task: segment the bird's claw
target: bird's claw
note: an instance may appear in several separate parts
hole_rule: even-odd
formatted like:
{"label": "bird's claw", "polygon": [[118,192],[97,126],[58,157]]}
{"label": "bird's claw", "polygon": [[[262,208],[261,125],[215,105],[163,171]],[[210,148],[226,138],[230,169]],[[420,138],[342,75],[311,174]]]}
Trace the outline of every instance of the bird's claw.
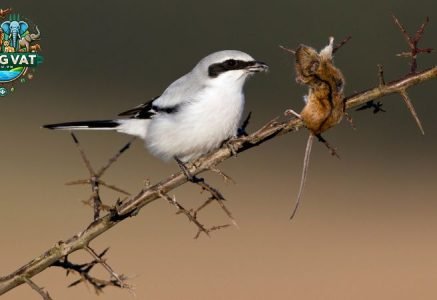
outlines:
{"label": "bird's claw", "polygon": [[232,156],[237,157],[238,151],[239,150],[235,147],[234,142],[239,137],[234,136],[224,142],[224,144],[230,151],[232,155]]}

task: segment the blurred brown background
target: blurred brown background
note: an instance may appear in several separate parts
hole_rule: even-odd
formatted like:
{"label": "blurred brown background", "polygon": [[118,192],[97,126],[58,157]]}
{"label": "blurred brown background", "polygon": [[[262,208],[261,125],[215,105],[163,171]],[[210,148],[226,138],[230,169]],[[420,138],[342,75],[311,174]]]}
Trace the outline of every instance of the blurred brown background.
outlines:
{"label": "blurred brown background", "polygon": [[[225,185],[218,176],[209,173],[206,177],[224,193],[241,229],[227,229],[193,241],[195,228],[166,203],[159,201],[142,210],[138,217],[128,220],[92,243],[98,250],[110,245],[109,262],[117,271],[133,277],[138,299],[437,299],[437,263],[437,132],[437,87],[435,80],[411,89],[410,94],[426,131],[422,137],[399,95],[384,99],[385,113],[351,112],[358,130],[352,130],[346,121],[326,134],[326,138],[339,149],[341,160],[334,159],[322,145],[315,144],[303,203],[294,222],[288,220],[297,192],[307,134],[305,130],[276,139],[225,163],[220,167],[237,181],[237,185]],[[429,1],[202,1],[29,1],[1,1],[3,9],[10,6],[40,26],[44,60],[32,82],[18,85],[14,94],[0,100],[0,180],[2,184],[0,207],[0,275],[11,272],[55,243],[84,229],[92,217],[91,210],[79,202],[89,196],[89,187],[66,187],[64,182],[86,176],[86,171],[68,133],[40,129],[41,124],[72,120],[109,118],[162,92],[168,84],[191,69],[200,58],[215,50],[240,49],[271,65],[271,73],[255,76],[247,85],[247,109],[254,112],[249,130],[254,130],[289,107],[300,110],[305,89],[295,83],[291,57],[278,48],[279,43],[293,48],[302,42],[320,49],[332,34],[339,39],[351,34],[354,38],[336,54],[336,62],[347,78],[347,95],[377,84],[377,63],[384,63],[387,81],[398,78],[408,71],[408,61],[393,54],[406,50],[406,43],[390,17],[394,14],[414,33],[427,15],[432,19],[421,46],[437,48],[437,2]],[[144,178],[155,182],[177,170],[173,163],[165,164],[150,156],[137,141],[103,179],[135,193],[141,189]],[[64,271],[51,269],[33,279],[48,289],[54,299],[97,299],[92,290],[82,285],[66,288],[76,277],[65,278]],[[128,138],[115,133],[78,133],[95,167],[104,163]],[[196,187],[187,185],[175,191],[179,201],[196,206],[204,197]],[[4,300],[40,298],[27,286],[23,285],[3,296]],[[211,206],[202,218],[207,225],[228,221],[218,206]],[[128,292],[110,288],[99,299],[125,299],[130,297]],[[431,67],[437,62],[436,53],[419,59],[419,68]],[[103,193],[107,203],[117,198],[115,193]],[[74,255],[80,261],[87,255]]]}

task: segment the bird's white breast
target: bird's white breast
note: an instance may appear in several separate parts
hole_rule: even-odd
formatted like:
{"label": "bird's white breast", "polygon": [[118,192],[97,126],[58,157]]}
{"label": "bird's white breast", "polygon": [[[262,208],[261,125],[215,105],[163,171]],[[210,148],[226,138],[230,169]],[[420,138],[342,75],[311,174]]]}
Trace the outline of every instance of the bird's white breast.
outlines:
{"label": "bird's white breast", "polygon": [[163,159],[170,159],[176,156],[183,161],[188,161],[196,158],[220,146],[222,142],[231,137],[236,135],[244,107],[244,95],[242,89],[244,78],[241,78],[242,82],[231,82],[234,84],[228,84],[220,80],[215,80],[207,85],[196,94],[187,103],[183,104],[178,112],[174,114],[161,114],[152,119],[149,126],[146,141],[146,145],[152,153]]}

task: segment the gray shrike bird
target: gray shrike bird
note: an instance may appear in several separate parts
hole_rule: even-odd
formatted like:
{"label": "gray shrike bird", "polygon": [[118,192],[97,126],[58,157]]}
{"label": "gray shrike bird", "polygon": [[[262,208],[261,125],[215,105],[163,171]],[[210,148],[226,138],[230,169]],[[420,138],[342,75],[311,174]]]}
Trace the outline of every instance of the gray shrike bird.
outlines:
{"label": "gray shrike bird", "polygon": [[44,125],[43,128],[63,130],[111,130],[140,137],[144,140],[146,146],[152,154],[164,160],[168,160],[174,158],[183,162],[191,161],[221,146],[224,141],[236,135],[244,108],[244,98],[243,87],[247,78],[255,72],[267,71],[268,67],[265,63],[257,61],[249,55],[240,51],[226,50],[213,53],[204,58],[188,73],[169,85],[162,95],[120,114],[123,118],[111,120],[99,120],[72,122]]}

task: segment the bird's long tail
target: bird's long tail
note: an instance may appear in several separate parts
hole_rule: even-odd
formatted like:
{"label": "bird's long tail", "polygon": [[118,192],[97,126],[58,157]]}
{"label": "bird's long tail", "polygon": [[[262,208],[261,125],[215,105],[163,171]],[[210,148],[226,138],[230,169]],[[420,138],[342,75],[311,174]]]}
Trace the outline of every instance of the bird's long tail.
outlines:
{"label": "bird's long tail", "polygon": [[90,121],[84,121],[70,122],[51,124],[43,125],[43,129],[44,128],[56,130],[116,130],[120,126],[120,122],[116,120],[94,120]]}
{"label": "bird's long tail", "polygon": [[115,130],[115,131],[140,137],[144,139],[146,135],[147,131],[148,123],[151,120],[145,119],[120,119],[118,120],[96,120],[84,121],[70,122],[51,124],[43,125],[43,129],[44,128],[55,130]]}

